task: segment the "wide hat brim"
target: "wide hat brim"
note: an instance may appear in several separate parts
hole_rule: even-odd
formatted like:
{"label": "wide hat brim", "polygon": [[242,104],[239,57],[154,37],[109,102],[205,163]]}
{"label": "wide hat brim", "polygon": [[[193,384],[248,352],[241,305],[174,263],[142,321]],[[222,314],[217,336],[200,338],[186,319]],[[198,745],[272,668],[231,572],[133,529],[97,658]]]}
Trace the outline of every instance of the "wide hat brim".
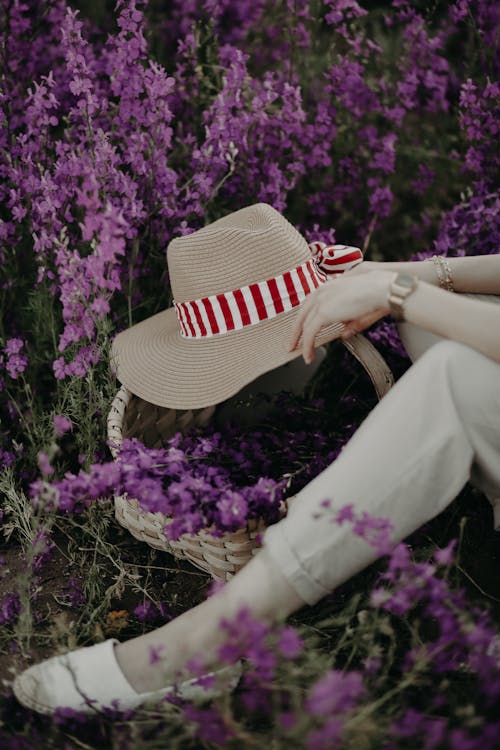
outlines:
{"label": "wide hat brim", "polygon": [[[195,409],[217,404],[233,396],[246,385],[261,375],[292,360],[301,355],[300,350],[288,351],[300,306],[290,311],[248,327],[207,338],[189,339],[182,336],[175,309],[169,308],[118,334],[112,345],[112,364],[121,383],[137,396],[157,406],[179,409]],[[321,328],[315,340],[316,347],[338,337],[344,328],[340,322]]]}

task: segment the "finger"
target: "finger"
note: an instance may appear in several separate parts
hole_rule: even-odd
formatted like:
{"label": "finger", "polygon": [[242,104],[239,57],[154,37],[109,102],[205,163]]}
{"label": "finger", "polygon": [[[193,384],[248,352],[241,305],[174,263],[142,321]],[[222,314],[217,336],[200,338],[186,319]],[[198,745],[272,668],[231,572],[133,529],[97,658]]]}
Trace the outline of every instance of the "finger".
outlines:
{"label": "finger", "polygon": [[294,326],[288,349],[290,352],[296,350],[302,331],[302,321],[297,320]]}
{"label": "finger", "polygon": [[296,320],[292,333],[292,335],[289,347],[289,351],[293,351],[297,348],[298,342],[302,333],[303,325],[306,318],[310,310],[312,302],[310,297],[302,304],[298,314]]}
{"label": "finger", "polygon": [[293,351],[297,348],[298,342],[302,333],[302,330],[304,318],[304,311],[302,308],[298,313],[296,319],[293,329],[289,345],[289,351]]}
{"label": "finger", "polygon": [[310,364],[314,358],[314,352],[315,348],[314,343],[316,336],[321,327],[321,321],[317,315],[308,317],[304,325],[302,332],[302,355],[306,364]]}

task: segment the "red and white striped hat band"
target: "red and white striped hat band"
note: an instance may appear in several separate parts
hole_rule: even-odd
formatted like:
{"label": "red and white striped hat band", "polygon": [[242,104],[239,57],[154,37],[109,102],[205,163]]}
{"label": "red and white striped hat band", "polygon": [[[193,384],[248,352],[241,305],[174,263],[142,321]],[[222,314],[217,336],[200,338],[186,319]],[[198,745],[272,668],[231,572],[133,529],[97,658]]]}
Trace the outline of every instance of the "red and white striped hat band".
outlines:
{"label": "red and white striped hat band", "polygon": [[190,301],[174,303],[181,330],[181,335],[185,338],[205,338],[250,326],[288,311],[301,304],[308,295],[328,280],[328,276],[335,276],[353,267],[362,261],[362,254],[359,248],[340,245],[330,245],[320,242],[313,242],[309,244],[313,257],[300,265],[278,276],[248,285],[235,290]]}

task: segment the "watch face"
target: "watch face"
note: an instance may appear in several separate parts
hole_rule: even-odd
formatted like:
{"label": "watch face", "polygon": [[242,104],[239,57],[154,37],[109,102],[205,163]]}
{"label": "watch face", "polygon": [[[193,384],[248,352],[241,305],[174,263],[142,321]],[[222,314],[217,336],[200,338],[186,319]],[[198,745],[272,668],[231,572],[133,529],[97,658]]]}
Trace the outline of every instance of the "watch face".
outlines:
{"label": "watch face", "polygon": [[415,278],[412,275],[404,273],[398,273],[398,274],[395,280],[395,284],[403,286],[408,289],[413,289],[416,284]]}

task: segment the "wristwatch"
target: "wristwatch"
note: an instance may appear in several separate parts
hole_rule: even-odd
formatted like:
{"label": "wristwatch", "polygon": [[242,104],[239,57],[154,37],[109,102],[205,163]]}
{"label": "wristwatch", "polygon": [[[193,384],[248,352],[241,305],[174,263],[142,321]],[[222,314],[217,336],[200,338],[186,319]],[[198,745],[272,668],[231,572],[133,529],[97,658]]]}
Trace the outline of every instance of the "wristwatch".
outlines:
{"label": "wristwatch", "polygon": [[401,272],[397,272],[394,276],[389,288],[388,302],[390,314],[397,321],[401,321],[405,320],[404,309],[404,302],[409,295],[414,292],[418,285],[418,281],[416,277],[407,273]]}

